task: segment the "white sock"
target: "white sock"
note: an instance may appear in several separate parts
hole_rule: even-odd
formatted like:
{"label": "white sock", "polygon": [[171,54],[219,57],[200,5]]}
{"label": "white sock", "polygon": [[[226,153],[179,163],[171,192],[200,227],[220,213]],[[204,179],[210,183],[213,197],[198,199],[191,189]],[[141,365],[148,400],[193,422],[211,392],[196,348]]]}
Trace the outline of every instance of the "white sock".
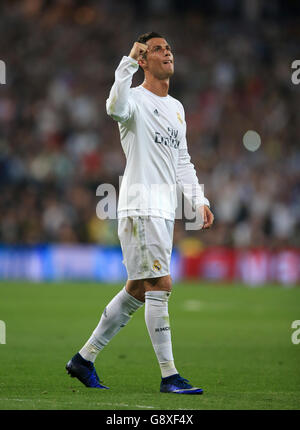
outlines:
{"label": "white sock", "polygon": [[178,373],[175,367],[172,350],[171,336],[168,309],[168,301],[171,293],[166,291],[147,291],[145,294],[145,319],[147,327],[152,343],[156,355],[160,366],[162,377],[166,377]]}
{"label": "white sock", "polygon": [[141,307],[144,303],[136,299],[128,293],[124,287],[111,301],[104,310],[99,323],[86,343],[79,352],[84,359],[94,362],[99,352],[104,348],[114,335],[118,333],[120,329],[126,325],[130,319],[132,314]]}

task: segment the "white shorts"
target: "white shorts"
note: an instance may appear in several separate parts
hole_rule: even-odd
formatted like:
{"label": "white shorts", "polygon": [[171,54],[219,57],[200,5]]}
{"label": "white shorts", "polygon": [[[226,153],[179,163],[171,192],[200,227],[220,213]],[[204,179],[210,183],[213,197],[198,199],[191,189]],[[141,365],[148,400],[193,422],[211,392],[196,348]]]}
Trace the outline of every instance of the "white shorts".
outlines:
{"label": "white shorts", "polygon": [[173,241],[174,221],[158,217],[144,216],[133,216],[118,219],[118,235],[120,240],[123,256],[123,263],[127,270],[129,280],[134,280],[160,277],[170,274],[170,263]]}

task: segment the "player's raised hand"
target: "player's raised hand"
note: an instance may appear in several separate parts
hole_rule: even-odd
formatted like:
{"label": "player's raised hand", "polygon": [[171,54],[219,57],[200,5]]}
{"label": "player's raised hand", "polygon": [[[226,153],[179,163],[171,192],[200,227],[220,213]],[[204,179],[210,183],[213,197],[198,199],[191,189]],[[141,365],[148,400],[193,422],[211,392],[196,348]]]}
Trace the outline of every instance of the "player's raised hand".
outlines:
{"label": "player's raised hand", "polygon": [[129,57],[130,57],[136,60],[140,59],[147,51],[148,50],[148,46],[145,44],[137,42],[135,42],[130,52]]}

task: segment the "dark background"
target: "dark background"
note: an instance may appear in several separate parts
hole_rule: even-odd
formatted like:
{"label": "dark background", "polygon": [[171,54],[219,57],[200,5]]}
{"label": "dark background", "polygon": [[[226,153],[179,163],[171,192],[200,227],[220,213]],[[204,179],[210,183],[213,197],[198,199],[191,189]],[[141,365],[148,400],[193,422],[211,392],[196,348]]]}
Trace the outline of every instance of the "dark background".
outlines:
{"label": "dark background", "polygon": [[[139,34],[156,30],[164,35],[172,47],[175,55],[175,74],[171,81],[170,94],[180,99],[185,108],[188,128],[187,135],[190,154],[215,216],[215,226],[208,232],[185,232],[183,222],[177,221],[174,241],[179,247],[190,235],[203,246],[222,245],[237,247],[263,246],[269,248],[299,246],[300,226],[299,168],[300,158],[299,86],[291,83],[291,63],[300,57],[300,6],[298,1],[213,0],[85,1],[66,0],[54,1],[33,0],[21,1],[6,1],[0,2],[0,59],[6,62],[8,83],[0,86],[0,242],[6,244],[36,244],[48,242],[118,244],[116,221],[102,221],[96,218],[97,188],[100,183],[110,183],[118,187],[119,176],[123,174],[125,162],[119,139],[118,126],[106,115],[105,102],[114,79],[114,72],[123,55],[127,55]],[[241,141],[246,130],[255,130],[261,135],[262,145],[256,152],[248,152]],[[142,82],[143,74],[140,70],[134,79],[134,86]]]}

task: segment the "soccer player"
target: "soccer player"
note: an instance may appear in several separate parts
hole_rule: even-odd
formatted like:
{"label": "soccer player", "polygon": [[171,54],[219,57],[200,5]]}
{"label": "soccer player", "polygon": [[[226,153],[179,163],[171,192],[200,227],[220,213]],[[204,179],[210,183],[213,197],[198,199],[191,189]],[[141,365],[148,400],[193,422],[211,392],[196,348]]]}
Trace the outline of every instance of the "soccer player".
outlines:
{"label": "soccer player", "polygon": [[[153,32],[140,36],[131,49],[129,56],[123,57],[115,73],[115,81],[111,89],[106,105],[108,115],[118,122],[121,142],[126,158],[126,166],[120,189],[118,208],[118,232],[128,277],[125,287],[117,294],[105,308],[98,325],[80,351],[67,363],[66,368],[70,375],[77,378],[88,387],[107,388],[101,384],[94,365],[97,355],[130,319],[133,314],[145,304],[145,321],[161,371],[160,391],[164,393],[193,394],[203,394],[203,389],[192,386],[187,379],[181,377],[175,366],[172,350],[168,305],[172,287],[170,272],[170,265],[176,204],[176,184],[191,203],[192,207],[203,214],[203,229],[209,228],[213,222],[213,215],[209,208],[209,201],[205,198],[187,149],[185,116],[182,104],[168,94],[170,77],[174,74],[174,58],[171,48],[163,36]],[[136,88],[131,88],[132,79],[139,66],[144,70],[144,82]]]}

